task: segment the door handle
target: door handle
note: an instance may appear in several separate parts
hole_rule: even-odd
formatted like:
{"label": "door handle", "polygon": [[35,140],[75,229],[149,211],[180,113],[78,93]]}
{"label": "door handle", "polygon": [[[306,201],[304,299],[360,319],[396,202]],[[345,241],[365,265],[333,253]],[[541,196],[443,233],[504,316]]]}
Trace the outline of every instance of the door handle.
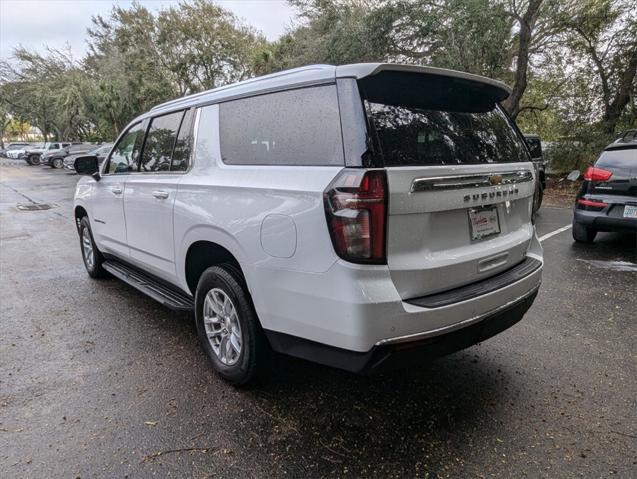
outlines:
{"label": "door handle", "polygon": [[153,191],[153,196],[158,199],[167,199],[169,196],[169,192],[161,190],[155,190],[157,191]]}
{"label": "door handle", "polygon": [[116,195],[120,195],[122,192],[122,191],[121,187],[117,186],[115,186],[111,188],[111,192]]}

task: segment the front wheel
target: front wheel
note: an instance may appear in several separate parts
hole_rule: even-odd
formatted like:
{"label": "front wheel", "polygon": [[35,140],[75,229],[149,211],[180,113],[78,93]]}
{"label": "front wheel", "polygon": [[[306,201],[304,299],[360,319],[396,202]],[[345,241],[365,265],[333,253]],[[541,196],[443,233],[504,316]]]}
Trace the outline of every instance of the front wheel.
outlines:
{"label": "front wheel", "polygon": [[89,275],[93,278],[101,278],[107,276],[107,272],[103,269],[102,264],[104,259],[94,242],[88,217],[84,216],[81,220],[79,225],[80,241],[82,256],[85,267]]}
{"label": "front wheel", "polygon": [[59,169],[63,167],[64,166],[63,159],[61,158],[54,158],[51,163],[52,168],[57,169]]}
{"label": "front wheel", "polygon": [[41,155],[33,154],[31,155],[29,155],[27,159],[27,163],[30,165],[35,166],[39,165],[41,161],[40,156]]}
{"label": "front wheel", "polygon": [[246,286],[240,272],[233,265],[220,265],[206,269],[199,280],[195,296],[195,316],[198,335],[202,346],[216,372],[230,383],[237,385],[247,385],[263,377],[268,370],[270,358],[270,349],[260,324]]}
{"label": "front wheel", "polygon": [[597,231],[582,224],[574,221],[572,227],[572,234],[573,238],[576,242],[587,243],[589,244],[593,242],[596,236]]}

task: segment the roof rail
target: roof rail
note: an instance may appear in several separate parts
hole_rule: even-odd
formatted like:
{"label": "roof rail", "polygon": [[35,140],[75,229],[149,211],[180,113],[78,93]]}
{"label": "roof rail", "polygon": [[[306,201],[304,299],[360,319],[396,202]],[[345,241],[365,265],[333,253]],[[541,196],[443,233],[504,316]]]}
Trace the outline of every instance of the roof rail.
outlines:
{"label": "roof rail", "polygon": [[149,111],[153,111],[177,104],[185,100],[191,100],[208,94],[212,92],[218,92],[234,88],[238,86],[252,83],[293,74],[304,71],[329,67],[333,67],[332,65],[322,64],[314,64],[273,73],[248,79],[238,82],[211,89],[185,96],[156,105]]}

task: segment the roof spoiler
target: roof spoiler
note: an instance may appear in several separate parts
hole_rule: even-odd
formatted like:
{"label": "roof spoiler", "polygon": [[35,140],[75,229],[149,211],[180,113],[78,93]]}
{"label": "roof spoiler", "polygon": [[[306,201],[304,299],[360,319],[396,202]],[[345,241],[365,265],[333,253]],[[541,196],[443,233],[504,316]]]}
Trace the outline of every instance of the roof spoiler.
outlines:
{"label": "roof spoiler", "polygon": [[454,78],[487,85],[491,87],[496,93],[496,101],[502,101],[510,95],[512,89],[502,82],[478,75],[447,69],[433,67],[403,64],[381,63],[360,63],[358,64],[343,65],[336,67],[336,77],[352,77],[359,79],[376,75],[382,72],[391,71],[397,72],[416,73]]}

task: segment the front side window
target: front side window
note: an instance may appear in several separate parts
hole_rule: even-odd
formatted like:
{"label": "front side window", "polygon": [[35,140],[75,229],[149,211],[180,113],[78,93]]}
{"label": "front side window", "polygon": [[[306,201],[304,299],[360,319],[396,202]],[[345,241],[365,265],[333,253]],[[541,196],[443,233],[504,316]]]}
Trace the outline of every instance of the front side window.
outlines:
{"label": "front side window", "polygon": [[153,118],[152,117],[144,145],[139,171],[146,172],[169,171],[173,152],[184,113],[183,111],[173,113]]}
{"label": "front side window", "polygon": [[135,170],[139,154],[140,145],[143,134],[142,123],[140,122],[130,127],[124,136],[120,140],[110,156],[108,165],[106,171],[110,174],[124,174],[129,173]]}
{"label": "front side window", "polygon": [[232,165],[286,165],[315,166],[344,165],[339,109],[335,85],[327,85],[273,93],[221,103],[219,107],[219,127],[222,162]]}

